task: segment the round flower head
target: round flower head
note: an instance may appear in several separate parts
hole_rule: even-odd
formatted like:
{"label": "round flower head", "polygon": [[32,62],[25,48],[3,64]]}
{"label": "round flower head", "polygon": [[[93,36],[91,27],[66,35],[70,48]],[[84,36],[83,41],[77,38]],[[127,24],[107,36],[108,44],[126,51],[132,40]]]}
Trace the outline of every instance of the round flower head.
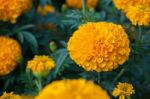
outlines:
{"label": "round flower head", "polygon": [[150,24],[150,0],[149,1],[149,5],[147,5],[148,3],[144,5],[144,4],[134,6],[130,6],[125,10],[126,14],[126,15],[132,23],[134,25],[145,25],[146,26]]}
{"label": "round flower head", "polygon": [[45,77],[49,72],[55,65],[55,64],[52,58],[49,57],[44,55],[42,56],[38,56],[36,55],[32,60],[28,61],[27,65],[27,69],[31,70],[35,76],[40,76]]}
{"label": "round flower head", "polygon": [[9,93],[4,92],[2,96],[0,96],[0,99],[23,99],[18,95],[14,94],[13,92]]}
{"label": "round flower head", "polygon": [[76,79],[72,80],[67,80],[55,81],[45,87],[39,94],[35,99],[100,99],[98,98],[103,99],[110,99],[110,98],[105,90],[103,90],[100,86],[96,85],[91,81],[87,81],[83,79]]}
{"label": "round flower head", "polygon": [[113,0],[113,1],[115,5],[119,10],[123,10],[129,5],[133,5],[139,1],[141,0]]}
{"label": "round flower head", "polygon": [[128,83],[120,83],[116,86],[118,87],[113,90],[113,95],[114,97],[118,97],[119,95],[119,99],[126,99],[126,97],[129,99],[130,99],[130,96],[135,93],[135,92],[132,85]]}
{"label": "round flower head", "polygon": [[44,7],[40,6],[38,6],[37,10],[40,14],[44,16],[48,14],[49,13],[54,13],[55,12],[55,8],[53,6],[46,4]]}
{"label": "round flower head", "polygon": [[[66,2],[68,6],[73,8],[80,9],[82,8],[82,0],[66,0]],[[90,8],[95,8],[98,2],[98,0],[87,0],[87,7]]]}
{"label": "round flower head", "polygon": [[117,68],[119,64],[120,65],[123,64],[128,58],[130,51],[129,44],[129,40],[127,35],[121,25],[117,25],[112,23],[102,22],[98,22],[94,23],[88,23],[81,26],[80,26],[78,30],[76,30],[70,39],[68,43],[68,47],[67,48],[71,57],[77,64],[81,66],[85,69],[89,71],[93,71],[94,70],[98,72],[105,71],[110,71],[113,69]]}
{"label": "round flower head", "polygon": [[12,23],[16,23],[16,19],[23,13],[25,12],[30,8],[31,8],[32,3],[31,0],[0,0],[0,21],[10,21]]}
{"label": "round flower head", "polygon": [[12,71],[16,68],[18,59],[21,57],[21,48],[19,44],[16,40],[6,37],[2,36],[0,36],[0,44],[1,42],[0,47],[0,76],[9,74],[11,71]]}

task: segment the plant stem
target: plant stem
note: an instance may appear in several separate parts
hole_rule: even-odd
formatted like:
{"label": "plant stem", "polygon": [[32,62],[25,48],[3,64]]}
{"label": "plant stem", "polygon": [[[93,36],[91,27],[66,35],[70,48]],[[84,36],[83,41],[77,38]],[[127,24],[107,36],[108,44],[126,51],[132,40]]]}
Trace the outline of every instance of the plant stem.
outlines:
{"label": "plant stem", "polygon": [[86,0],[82,0],[82,10],[84,17],[86,14]]}
{"label": "plant stem", "polygon": [[42,78],[40,77],[38,77],[35,82],[36,85],[38,89],[38,92],[40,92],[42,88]]}
{"label": "plant stem", "polygon": [[139,31],[138,40],[140,46],[142,43],[142,28],[143,27],[139,26]]}
{"label": "plant stem", "polygon": [[31,72],[27,72],[27,75],[29,82],[30,87],[32,87],[32,81],[30,73]]}
{"label": "plant stem", "polygon": [[98,75],[97,81],[100,86],[101,80],[101,73],[100,72],[96,73],[98,74],[97,77]]}
{"label": "plant stem", "polygon": [[125,69],[124,67],[116,77],[115,76],[114,82],[115,82],[125,73]]}
{"label": "plant stem", "polygon": [[123,11],[121,11],[120,16],[120,21],[122,24],[125,20],[125,16]]}

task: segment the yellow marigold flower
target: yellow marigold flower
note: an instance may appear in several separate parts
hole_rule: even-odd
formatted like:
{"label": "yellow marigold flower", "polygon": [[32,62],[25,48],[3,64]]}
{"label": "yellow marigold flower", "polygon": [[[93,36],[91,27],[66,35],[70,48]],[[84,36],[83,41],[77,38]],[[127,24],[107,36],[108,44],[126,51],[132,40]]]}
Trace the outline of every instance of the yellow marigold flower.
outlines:
{"label": "yellow marigold flower", "polygon": [[16,40],[6,37],[2,36],[0,36],[0,44],[1,42],[0,47],[0,76],[9,74],[9,73],[15,69],[17,65],[18,58],[22,57],[21,56],[21,48],[19,44]]}
{"label": "yellow marigold flower", "polygon": [[31,70],[35,76],[40,76],[45,77],[49,72],[53,67],[54,69],[55,63],[52,58],[51,58],[48,56],[42,55],[44,56],[38,56],[36,55],[32,60],[28,61],[27,65],[27,69]]}
{"label": "yellow marigold flower", "polygon": [[48,14],[49,13],[54,13],[55,12],[55,8],[53,6],[46,4],[44,7],[40,6],[38,6],[37,10],[40,14],[44,16]]}
{"label": "yellow marigold flower", "polygon": [[113,0],[113,1],[115,5],[119,10],[123,10],[129,5],[133,5],[139,1],[141,0]]}
{"label": "yellow marigold flower", "polygon": [[0,20],[3,21],[10,21],[12,23],[16,23],[16,19],[23,13],[26,12],[30,7],[31,9],[32,1],[30,0],[0,0]]}
{"label": "yellow marigold flower", "polygon": [[118,87],[114,89],[112,94],[113,94],[114,97],[118,97],[119,95],[119,99],[125,99],[127,98],[125,97],[130,98],[131,95],[135,93],[135,89],[134,91],[132,84],[126,83],[120,83],[116,86]]}
{"label": "yellow marigold flower", "polygon": [[77,64],[81,66],[88,71],[92,71],[94,70],[98,72],[105,71],[110,71],[113,69],[117,68],[119,64],[120,65],[123,64],[128,58],[130,51],[129,44],[129,40],[127,35],[121,25],[117,25],[112,23],[102,22],[98,22],[94,23],[88,23],[83,25],[79,27],[79,29],[75,31],[73,35],[70,39],[68,43],[68,48],[67,48],[71,57]]}
{"label": "yellow marigold flower", "polygon": [[0,96],[0,99],[22,99],[19,95],[12,93],[14,92],[8,93],[4,92],[2,96]]}
{"label": "yellow marigold flower", "polygon": [[[66,4],[70,7],[78,9],[81,9],[82,7],[82,0],[66,0]],[[87,0],[87,7],[90,8],[95,8],[98,2],[98,0]]]}
{"label": "yellow marigold flower", "polygon": [[103,90],[100,86],[96,85],[91,81],[87,81],[83,79],[76,79],[72,80],[67,80],[55,81],[45,87],[39,94],[35,99],[100,99],[98,98],[103,99],[110,99],[110,98],[105,90]]}
{"label": "yellow marigold flower", "polygon": [[34,99],[35,97],[36,96],[30,95],[21,95],[22,99]]}
{"label": "yellow marigold flower", "polygon": [[145,25],[146,26],[150,24],[150,1],[148,7],[147,4],[145,6],[144,4],[135,6],[130,6],[125,10],[126,14],[126,15],[132,23],[134,25]]}

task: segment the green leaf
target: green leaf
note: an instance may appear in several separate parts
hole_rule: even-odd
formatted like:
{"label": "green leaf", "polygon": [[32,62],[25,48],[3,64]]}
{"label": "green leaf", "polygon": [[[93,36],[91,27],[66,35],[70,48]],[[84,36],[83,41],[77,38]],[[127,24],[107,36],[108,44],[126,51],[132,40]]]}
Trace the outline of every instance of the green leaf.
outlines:
{"label": "green leaf", "polygon": [[34,54],[37,53],[38,49],[38,43],[35,37],[32,33],[25,31],[20,32],[22,33],[26,41],[28,42],[31,49]]}
{"label": "green leaf", "polygon": [[19,32],[18,34],[17,32],[17,36],[19,40],[21,43],[22,45],[24,41],[24,37],[23,34]]}
{"label": "green leaf", "polygon": [[43,6],[47,3],[51,3],[51,0],[40,0],[40,4]]}
{"label": "green leaf", "polygon": [[22,31],[26,29],[33,28],[35,26],[32,24],[27,24],[29,25],[25,25],[17,29],[16,31]]}
{"label": "green leaf", "polygon": [[60,69],[63,64],[63,63],[68,55],[67,51],[65,50],[67,49],[64,49],[60,51],[60,54],[56,62],[56,67],[54,71],[54,75],[53,75],[55,78],[58,73]]}

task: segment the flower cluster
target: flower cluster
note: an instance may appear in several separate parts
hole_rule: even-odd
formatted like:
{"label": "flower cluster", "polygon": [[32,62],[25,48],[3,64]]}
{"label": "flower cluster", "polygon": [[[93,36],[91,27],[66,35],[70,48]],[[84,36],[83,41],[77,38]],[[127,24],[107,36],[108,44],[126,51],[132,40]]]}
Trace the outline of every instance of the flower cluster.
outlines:
{"label": "flower cluster", "polygon": [[135,93],[135,92],[132,85],[128,83],[120,83],[117,85],[117,89],[116,87],[113,92],[113,96],[115,97],[119,96],[119,99],[126,99],[126,97],[129,99],[130,99],[130,96]]}
{"label": "flower cluster", "polygon": [[25,12],[30,8],[31,8],[32,2],[31,0],[0,0],[0,6],[1,4],[0,9],[0,21],[10,21],[12,23],[16,23],[16,20],[21,14]]}
{"label": "flower cluster", "polygon": [[21,48],[19,44],[16,40],[6,37],[2,36],[0,36],[0,44],[1,42],[0,47],[0,76],[9,74],[9,73],[15,69],[16,68],[18,59],[22,56],[21,53]]}
{"label": "flower cluster", "polygon": [[38,76],[42,76],[45,77],[49,72],[53,67],[54,69],[55,63],[52,58],[51,58],[48,56],[42,55],[44,56],[38,56],[36,55],[32,60],[28,61],[27,68],[28,69],[32,71],[34,75]]}
{"label": "flower cluster", "polygon": [[[80,9],[82,8],[82,0],[66,0],[66,2],[68,6],[73,8]],[[90,8],[95,8],[98,2],[98,0],[87,0],[87,7]]]}
{"label": "flower cluster", "polygon": [[96,85],[91,81],[87,81],[83,79],[75,79],[73,80],[67,80],[55,81],[45,87],[39,94],[35,99],[51,99],[49,98],[54,99],[100,99],[98,98],[103,99],[110,99],[110,98],[105,90],[103,90],[100,86]]}
{"label": "flower cluster", "polygon": [[126,14],[126,15],[132,23],[134,25],[143,25],[148,26],[150,23],[150,0],[113,0],[115,5],[116,5],[117,8],[123,10]]}
{"label": "flower cluster", "polygon": [[78,30],[76,30],[70,39],[68,43],[68,47],[67,48],[71,57],[77,64],[81,66],[85,69],[89,71],[90,71],[94,70],[98,72],[105,71],[112,71],[110,70],[117,68],[119,64],[120,65],[122,64],[128,59],[130,51],[129,44],[129,40],[127,35],[121,25],[117,25],[112,23],[102,22],[98,22],[94,23],[88,23],[81,26],[80,26]]}

